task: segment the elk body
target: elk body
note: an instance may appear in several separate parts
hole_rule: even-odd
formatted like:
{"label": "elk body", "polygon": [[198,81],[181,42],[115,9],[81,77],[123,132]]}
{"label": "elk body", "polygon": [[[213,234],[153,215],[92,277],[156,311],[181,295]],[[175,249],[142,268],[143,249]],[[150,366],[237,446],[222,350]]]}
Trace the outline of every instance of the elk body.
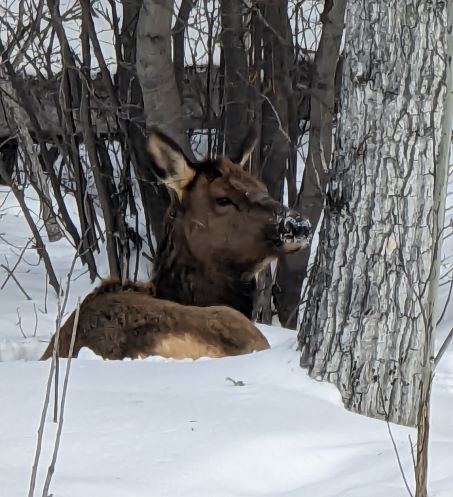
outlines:
{"label": "elk body", "polygon": [[[148,147],[158,174],[174,195],[166,220],[163,239],[159,245],[152,286],[106,282],[84,299],[80,311],[74,357],[84,345],[103,357],[114,359],[152,355],[162,355],[166,357],[190,357],[235,355],[268,348],[267,340],[250,321],[256,289],[255,275],[268,263],[282,254],[296,251],[307,245],[310,229],[308,221],[270,197],[264,184],[247,173],[242,166],[252,149],[246,142],[243,154],[236,160],[226,157],[194,163],[189,161],[178,146],[158,131],[153,131],[149,138]],[[74,312],[60,330],[59,355],[67,357],[74,319]],[[52,356],[53,338],[42,359]]]}

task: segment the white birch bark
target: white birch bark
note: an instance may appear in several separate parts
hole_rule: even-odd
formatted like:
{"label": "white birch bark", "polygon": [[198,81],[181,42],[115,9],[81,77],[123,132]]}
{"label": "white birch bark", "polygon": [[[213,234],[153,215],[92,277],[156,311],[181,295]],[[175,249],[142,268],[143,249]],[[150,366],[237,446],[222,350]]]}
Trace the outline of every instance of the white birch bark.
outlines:
{"label": "white birch bark", "polygon": [[299,334],[303,365],[308,366],[313,377],[337,384],[347,407],[360,413],[408,425],[415,425],[422,373],[430,366],[432,354],[432,319],[438,273],[437,255],[442,224],[446,169],[440,160],[445,157],[441,137],[447,94],[446,88],[447,72],[450,68],[447,50],[447,3],[442,1],[350,0],[347,4],[343,78],[340,111],[332,174],[311,292]]}

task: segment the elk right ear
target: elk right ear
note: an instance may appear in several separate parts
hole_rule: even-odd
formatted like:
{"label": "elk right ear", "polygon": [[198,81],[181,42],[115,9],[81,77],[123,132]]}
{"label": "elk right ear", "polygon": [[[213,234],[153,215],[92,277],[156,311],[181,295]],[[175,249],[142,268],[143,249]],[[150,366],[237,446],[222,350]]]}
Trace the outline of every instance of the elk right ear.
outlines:
{"label": "elk right ear", "polygon": [[180,147],[171,139],[156,129],[153,129],[148,138],[147,149],[151,156],[157,169],[157,173],[164,183],[170,188],[175,191],[181,200],[183,189],[191,182],[195,175],[195,169],[191,166],[190,162],[185,156]]}

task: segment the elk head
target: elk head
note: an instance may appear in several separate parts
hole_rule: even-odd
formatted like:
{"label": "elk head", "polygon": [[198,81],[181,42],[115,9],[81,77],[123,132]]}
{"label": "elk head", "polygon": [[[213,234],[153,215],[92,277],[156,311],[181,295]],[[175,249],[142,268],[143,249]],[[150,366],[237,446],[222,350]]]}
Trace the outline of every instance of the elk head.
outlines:
{"label": "elk head", "polygon": [[254,273],[260,269],[268,262],[282,254],[295,252],[308,245],[311,230],[310,223],[299,214],[271,198],[264,184],[246,172],[243,166],[253,148],[250,143],[244,147],[244,152],[235,160],[225,157],[197,162],[191,162],[174,142],[157,130],[153,130],[148,139],[148,150],[154,161],[158,174],[167,186],[175,195],[173,208],[177,213],[176,217],[179,221],[179,230],[183,232],[189,253],[202,264],[215,267],[221,266],[226,270],[236,268],[241,273]]}

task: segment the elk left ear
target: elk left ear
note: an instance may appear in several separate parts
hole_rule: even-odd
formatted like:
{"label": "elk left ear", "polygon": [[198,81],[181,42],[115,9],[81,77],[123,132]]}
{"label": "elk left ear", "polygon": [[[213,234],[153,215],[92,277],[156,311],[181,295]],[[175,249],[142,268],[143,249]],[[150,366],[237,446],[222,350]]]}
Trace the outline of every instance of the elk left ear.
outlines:
{"label": "elk left ear", "polygon": [[258,136],[256,131],[254,127],[251,127],[244,140],[241,147],[241,151],[235,162],[243,166],[245,165],[248,160],[251,156],[258,142]]}
{"label": "elk left ear", "polygon": [[180,147],[172,140],[157,129],[153,129],[148,138],[147,149],[153,159],[157,174],[167,186],[176,192],[179,198],[181,198],[183,189],[191,182],[196,173],[190,162],[185,156]]}

